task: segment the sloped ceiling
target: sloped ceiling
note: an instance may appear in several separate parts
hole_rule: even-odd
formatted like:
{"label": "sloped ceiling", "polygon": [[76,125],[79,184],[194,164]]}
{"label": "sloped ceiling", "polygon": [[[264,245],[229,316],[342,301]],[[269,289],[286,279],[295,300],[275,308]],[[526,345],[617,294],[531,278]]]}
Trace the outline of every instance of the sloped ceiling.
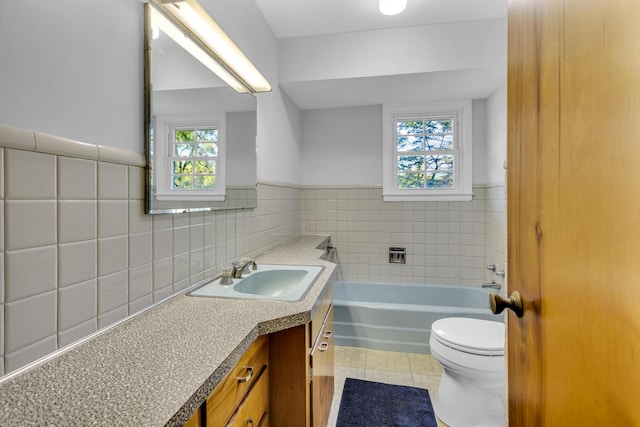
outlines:
{"label": "sloped ceiling", "polygon": [[279,41],[279,85],[301,109],[327,108],[388,103],[487,97],[506,80],[506,0],[408,0],[408,7],[402,14],[390,17],[379,14],[376,0],[254,0]]}

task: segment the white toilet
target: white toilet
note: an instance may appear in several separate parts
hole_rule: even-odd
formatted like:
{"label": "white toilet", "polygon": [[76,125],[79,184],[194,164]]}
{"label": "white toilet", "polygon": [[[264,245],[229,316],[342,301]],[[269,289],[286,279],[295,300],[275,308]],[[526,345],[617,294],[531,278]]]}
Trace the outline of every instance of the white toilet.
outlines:
{"label": "white toilet", "polygon": [[501,322],[454,317],[436,320],[431,327],[430,349],[433,356],[443,366],[443,373],[441,378],[434,409],[437,417],[451,427],[505,427],[505,392],[506,384],[504,351],[505,333],[505,325]]}

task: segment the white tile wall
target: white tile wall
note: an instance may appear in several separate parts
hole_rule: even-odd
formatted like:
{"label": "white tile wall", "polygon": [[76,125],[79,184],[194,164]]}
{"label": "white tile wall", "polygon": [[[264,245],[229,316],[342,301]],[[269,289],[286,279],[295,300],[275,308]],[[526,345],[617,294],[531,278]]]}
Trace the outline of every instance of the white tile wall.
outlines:
{"label": "white tile wall", "polygon": [[[349,279],[478,284],[485,278],[485,259],[504,259],[504,204],[499,205],[500,188],[476,188],[473,202],[405,203],[383,203],[378,188],[304,188],[267,184],[258,184],[258,206],[254,209],[149,216],[144,214],[144,169],[140,166],[127,165],[5,148],[0,148],[0,222],[0,349],[0,374],[7,373],[97,330],[103,328],[179,291],[241,257],[258,255],[301,231],[331,234],[338,248],[342,276]],[[387,264],[388,246],[407,247],[408,261],[404,266]],[[39,181],[23,173],[19,165],[38,170]],[[0,139],[24,136],[0,127]],[[2,142],[9,146],[34,148],[17,140],[14,144]]]}
{"label": "white tile wall", "polygon": [[[486,241],[485,250],[485,259],[487,264],[494,264],[501,270],[505,270],[506,266],[506,208],[505,185],[487,187],[486,208],[486,214],[485,237]],[[488,281],[494,280],[502,285],[504,289],[505,278],[498,276],[487,270],[485,274],[485,280]]]}
{"label": "white tile wall", "polygon": [[[341,277],[347,280],[475,285],[479,286],[484,278],[485,209],[485,188],[474,188],[474,199],[469,202],[383,202],[380,188],[354,188],[331,187],[327,188],[308,188],[303,190],[303,232],[331,233],[338,249]],[[407,259],[406,264],[389,264],[388,253],[390,247],[406,247]]]}

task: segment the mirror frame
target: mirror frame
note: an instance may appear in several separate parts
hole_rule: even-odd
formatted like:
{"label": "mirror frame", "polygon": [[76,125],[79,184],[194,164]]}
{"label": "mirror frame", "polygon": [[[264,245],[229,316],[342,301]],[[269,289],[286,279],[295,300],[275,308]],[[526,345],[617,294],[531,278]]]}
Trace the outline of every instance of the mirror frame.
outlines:
{"label": "mirror frame", "polygon": [[[158,200],[155,196],[155,191],[153,187],[153,143],[152,139],[153,125],[152,117],[153,85],[151,78],[151,61],[152,51],[151,42],[152,38],[151,29],[151,5],[145,2],[144,7],[144,132],[145,156],[146,160],[145,171],[145,213],[150,214],[169,214],[232,209],[252,209],[257,207],[257,177],[255,186],[226,186],[226,195],[224,201],[193,200]],[[195,42],[200,43],[195,39],[189,34],[185,34]],[[255,97],[252,93],[244,94]]]}

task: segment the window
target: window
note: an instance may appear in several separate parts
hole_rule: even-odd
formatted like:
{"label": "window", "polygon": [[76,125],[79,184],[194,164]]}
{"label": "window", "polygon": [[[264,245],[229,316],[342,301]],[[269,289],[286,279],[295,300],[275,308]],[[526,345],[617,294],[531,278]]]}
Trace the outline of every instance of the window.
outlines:
{"label": "window", "polygon": [[156,170],[161,170],[166,178],[158,180],[157,198],[161,200],[198,199],[216,200],[221,201],[225,199],[224,166],[222,130],[218,123],[193,124],[177,123],[166,123],[167,133],[167,139],[165,144],[159,144],[156,156]]}
{"label": "window", "polygon": [[383,197],[385,201],[435,200],[471,200],[471,101],[455,103],[413,106],[383,106]]}
{"label": "window", "polygon": [[170,153],[171,183],[171,190],[177,191],[200,190],[216,190],[216,165],[218,157],[218,128],[210,127],[174,127],[170,135],[172,148]]}

